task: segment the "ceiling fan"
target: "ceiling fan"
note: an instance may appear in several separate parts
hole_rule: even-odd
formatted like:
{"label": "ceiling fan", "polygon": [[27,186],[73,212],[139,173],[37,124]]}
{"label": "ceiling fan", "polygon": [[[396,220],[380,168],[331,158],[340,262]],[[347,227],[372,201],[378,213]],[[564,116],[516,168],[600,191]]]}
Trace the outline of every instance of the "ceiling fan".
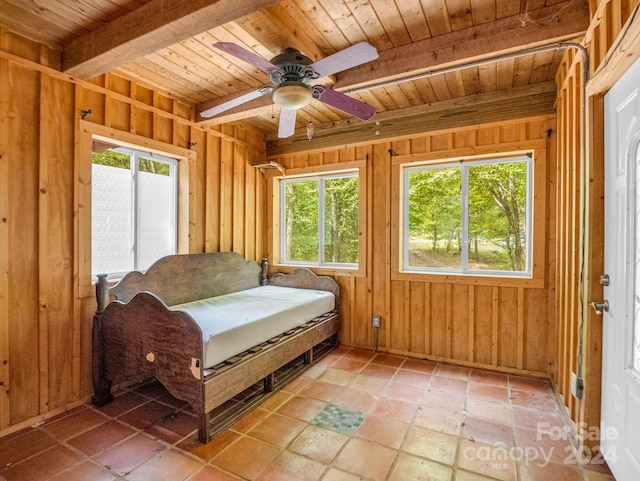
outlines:
{"label": "ceiling fan", "polygon": [[272,93],[273,102],[281,107],[278,136],[284,138],[293,135],[295,128],[296,111],[309,104],[313,98],[362,120],[369,120],[376,112],[374,107],[332,89],[319,85],[309,85],[312,81],[367,62],[378,58],[377,50],[365,42],[361,42],[315,62],[294,48],[287,48],[280,54],[268,61],[236,44],[227,42],[216,42],[213,46],[262,70],[268,74],[273,86],[266,86],[201,112],[201,117],[208,118],[264,95]]}

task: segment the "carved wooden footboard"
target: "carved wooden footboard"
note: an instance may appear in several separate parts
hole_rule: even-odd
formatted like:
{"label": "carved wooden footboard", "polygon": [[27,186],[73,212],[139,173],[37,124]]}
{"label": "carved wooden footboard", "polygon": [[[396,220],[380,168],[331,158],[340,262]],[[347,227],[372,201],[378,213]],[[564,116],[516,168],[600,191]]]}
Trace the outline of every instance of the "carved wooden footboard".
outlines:
{"label": "carved wooden footboard", "polygon": [[336,298],[336,309],[258,345],[210,369],[206,369],[200,364],[204,358],[202,331],[190,316],[184,312],[171,310],[168,306],[248,289],[266,283],[266,266],[260,267],[254,262],[248,262],[236,253],[212,253],[204,254],[169,256],[160,260],[144,274],[131,273],[110,289],[104,276],[100,276],[96,289],[98,307],[94,320],[93,365],[94,403],[100,406],[112,401],[111,386],[127,385],[153,376],[163,384],[172,395],[189,403],[200,418],[199,437],[202,442],[208,442],[211,433],[210,416],[214,409],[254,384],[264,380],[264,391],[272,391],[275,370],[299,357],[308,365],[314,362],[314,347],[330,339],[336,342],[341,320],[339,313],[339,287],[332,278],[316,275],[305,269],[299,269],[288,275],[277,274],[268,279],[271,285],[332,291]]}

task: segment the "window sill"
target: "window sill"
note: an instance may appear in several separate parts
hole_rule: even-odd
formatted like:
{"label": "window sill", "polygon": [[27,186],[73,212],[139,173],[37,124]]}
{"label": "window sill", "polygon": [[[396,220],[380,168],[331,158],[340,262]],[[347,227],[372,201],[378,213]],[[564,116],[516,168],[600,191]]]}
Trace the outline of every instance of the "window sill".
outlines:
{"label": "window sill", "polygon": [[397,281],[413,281],[443,284],[453,284],[472,285],[502,287],[523,287],[528,288],[541,289],[545,287],[545,282],[543,278],[500,276],[485,276],[473,274],[447,274],[427,273],[404,271],[397,271],[392,272],[391,279]]}
{"label": "window sill", "polygon": [[299,268],[305,268],[310,270],[317,275],[325,275],[333,277],[366,277],[366,269],[360,269],[326,266],[302,265],[280,264],[270,264],[270,271],[272,267],[274,272],[289,273]]}

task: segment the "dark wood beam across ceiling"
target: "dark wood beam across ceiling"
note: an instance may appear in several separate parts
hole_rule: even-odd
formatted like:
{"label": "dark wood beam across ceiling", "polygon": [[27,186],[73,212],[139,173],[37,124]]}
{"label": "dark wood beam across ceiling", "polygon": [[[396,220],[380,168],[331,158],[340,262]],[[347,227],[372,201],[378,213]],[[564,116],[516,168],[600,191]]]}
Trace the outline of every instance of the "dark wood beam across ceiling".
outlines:
{"label": "dark wood beam across ceiling", "polygon": [[205,31],[232,21],[275,4],[278,0],[152,0],[137,9],[113,20],[101,27],[71,41],[64,46],[62,57],[63,72],[87,80],[93,78],[143,56],[177,43]]}

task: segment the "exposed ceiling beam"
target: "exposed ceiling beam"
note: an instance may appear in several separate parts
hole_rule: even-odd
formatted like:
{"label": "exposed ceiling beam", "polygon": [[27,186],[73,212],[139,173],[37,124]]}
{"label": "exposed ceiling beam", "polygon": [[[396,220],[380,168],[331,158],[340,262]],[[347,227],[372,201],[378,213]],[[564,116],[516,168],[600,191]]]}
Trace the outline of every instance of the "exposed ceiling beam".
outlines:
{"label": "exposed ceiling beam", "polygon": [[[364,86],[467,62],[469,58],[487,58],[536,46],[575,38],[583,35],[589,24],[588,7],[583,0],[568,0],[551,6],[529,11],[526,16],[518,15],[503,18],[497,21],[434,37],[407,45],[380,52],[378,59],[338,74],[335,89],[341,91],[347,91],[353,88]],[[206,124],[219,124],[239,120],[253,116],[271,105],[271,96],[267,95],[210,119],[201,119],[198,113],[225,102],[245,92],[241,92],[198,104],[196,108],[196,118]]]}
{"label": "exposed ceiling beam", "polygon": [[476,60],[516,52],[520,50],[567,40],[583,35],[589,25],[588,7],[584,0],[570,0],[564,2],[530,11],[525,15],[519,14],[491,22],[381,52],[378,60],[346,71],[339,75],[334,88],[344,90],[390,80],[401,77],[464,63],[471,59]]}
{"label": "exposed ceiling beam", "polygon": [[63,72],[84,79],[90,79],[150,53],[177,43],[198,34],[274,4],[278,0],[151,0],[139,8],[120,17],[97,29],[70,41],[63,49],[62,60]]}
{"label": "exposed ceiling beam", "polygon": [[286,139],[267,139],[267,156],[272,160],[276,160],[277,156],[298,152],[314,152],[337,146],[354,146],[368,144],[394,138],[411,136],[420,133],[431,132],[487,123],[554,114],[556,97],[556,87],[553,81],[495,92],[485,93],[393,111],[382,112],[373,119],[365,122],[350,119],[315,126],[312,141],[307,140],[306,132],[300,133]]}

